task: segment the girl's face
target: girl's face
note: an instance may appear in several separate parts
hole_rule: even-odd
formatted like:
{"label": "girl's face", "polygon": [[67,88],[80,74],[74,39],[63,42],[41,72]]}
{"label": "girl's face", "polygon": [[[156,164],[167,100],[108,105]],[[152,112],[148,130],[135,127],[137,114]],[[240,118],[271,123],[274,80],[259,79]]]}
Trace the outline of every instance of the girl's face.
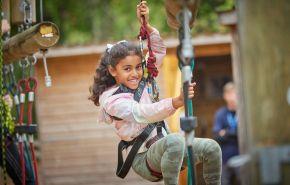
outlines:
{"label": "girl's face", "polygon": [[129,88],[134,90],[138,88],[139,83],[141,80],[143,75],[143,71],[141,62],[141,58],[137,55],[128,55],[130,56],[126,56],[123,60],[122,58],[115,67],[109,67],[109,71],[110,73],[115,79],[118,84],[122,84]]}

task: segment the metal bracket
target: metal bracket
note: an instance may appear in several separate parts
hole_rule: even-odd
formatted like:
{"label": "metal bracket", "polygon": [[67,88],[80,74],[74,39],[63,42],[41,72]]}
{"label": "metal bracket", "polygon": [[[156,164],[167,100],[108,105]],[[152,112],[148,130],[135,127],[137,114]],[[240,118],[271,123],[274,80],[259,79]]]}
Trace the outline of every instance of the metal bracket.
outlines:
{"label": "metal bracket", "polygon": [[189,116],[191,117],[181,117],[180,120],[181,123],[180,124],[182,130],[188,133],[190,132],[197,127],[197,117]]}
{"label": "metal bracket", "polygon": [[287,146],[269,147],[262,148],[258,150],[259,158],[259,164],[262,184],[267,185],[281,184],[282,183],[281,170],[281,164],[290,163],[290,145],[285,145]]}
{"label": "metal bracket", "polygon": [[37,125],[35,124],[30,124],[32,125],[27,126],[29,125],[16,125],[15,128],[15,132],[19,134],[33,134],[37,133]]}

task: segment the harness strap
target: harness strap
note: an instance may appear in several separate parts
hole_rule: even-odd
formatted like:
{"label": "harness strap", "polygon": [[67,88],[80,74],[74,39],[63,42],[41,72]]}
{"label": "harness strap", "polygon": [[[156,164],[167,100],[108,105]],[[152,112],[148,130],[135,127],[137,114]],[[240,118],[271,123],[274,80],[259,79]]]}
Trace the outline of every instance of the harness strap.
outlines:
{"label": "harness strap", "polygon": [[157,135],[151,138],[147,141],[145,145],[148,150],[152,144],[153,145],[155,142],[164,137],[165,136],[161,133],[163,132],[158,132],[158,129],[157,131]]}
{"label": "harness strap", "polygon": [[[146,85],[146,81],[143,77],[139,84],[138,88],[135,90],[130,89],[125,86],[121,84],[119,87],[112,95],[114,95],[122,93],[130,93],[134,94],[134,100],[138,102],[140,101],[141,97]],[[113,116],[107,113],[111,118],[118,121],[122,120],[122,119],[115,116]]]}
{"label": "harness strap", "polygon": [[[154,129],[157,127],[157,136],[156,138],[154,137],[147,142],[146,145],[150,147],[155,142],[159,139],[163,137],[162,130],[162,126],[166,130],[164,121],[160,122],[158,122],[150,124],[147,125],[140,135],[139,135],[133,140],[129,142],[122,140],[119,142],[118,147],[118,161],[116,175],[121,178],[125,178],[129,171],[131,167],[135,157],[143,143],[144,143]],[[134,95],[134,100],[138,102],[140,101],[141,97],[146,85],[146,81],[145,78],[142,78],[137,89],[135,90],[130,89],[125,86],[121,84],[120,86],[113,95],[115,95],[121,93],[133,93]],[[132,145],[132,147],[124,162],[122,152],[126,149]],[[115,116],[108,115],[113,119],[116,120],[122,120],[122,119]]]}
{"label": "harness strap", "polygon": [[[125,178],[125,177],[128,173],[131,167],[135,157],[139,149],[150,134],[154,129],[156,126],[155,122],[154,124],[148,124],[148,125],[144,130],[137,138],[130,142],[127,142],[122,140],[119,142],[118,149],[118,163],[117,168],[116,175],[121,178]],[[125,161],[126,162],[124,162],[122,154],[123,150],[127,149],[130,145],[133,145]]]}
{"label": "harness strap", "polygon": [[143,77],[139,83],[138,88],[135,90],[131,90],[133,89],[128,88],[122,84],[120,84],[119,88],[111,95],[114,95],[122,93],[130,93],[134,94],[134,100],[138,102],[140,101],[141,97],[146,85],[146,79]]}

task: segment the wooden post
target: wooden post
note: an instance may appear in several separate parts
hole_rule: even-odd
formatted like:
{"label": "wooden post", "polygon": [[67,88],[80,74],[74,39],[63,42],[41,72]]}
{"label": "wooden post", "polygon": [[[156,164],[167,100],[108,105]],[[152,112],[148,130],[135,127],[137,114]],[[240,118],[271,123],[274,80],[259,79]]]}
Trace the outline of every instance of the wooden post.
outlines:
{"label": "wooden post", "polygon": [[[259,168],[261,164],[260,157],[261,149],[266,149],[284,146],[290,146],[290,106],[287,100],[287,91],[290,87],[290,39],[289,35],[290,31],[290,22],[289,18],[290,6],[290,0],[271,1],[259,0],[242,0],[237,1],[238,19],[238,34],[236,38],[239,42],[239,69],[241,73],[240,77],[243,85],[239,84],[239,90],[244,94],[244,110],[239,117],[246,121],[243,123],[249,132],[247,138],[239,138],[248,142],[248,153],[251,157],[251,167],[248,171],[252,174],[252,178],[249,176],[251,184],[266,184],[265,179],[280,174],[270,173],[263,177],[261,171],[264,168]],[[289,177],[287,183],[285,178],[283,184],[289,184]],[[272,161],[272,159],[266,157],[266,161]]]}
{"label": "wooden post", "polygon": [[59,38],[59,32],[58,27],[54,24],[50,22],[42,22],[14,36],[5,42],[3,46],[3,52],[4,64],[6,64],[10,63],[14,60],[16,60],[26,56],[35,53],[40,49],[46,49],[53,46],[54,45],[58,42]]}
{"label": "wooden post", "polygon": [[[238,107],[237,112],[239,120],[238,130],[239,142],[239,146],[240,154],[249,154],[249,146],[251,146],[251,136],[249,133],[250,125],[246,123],[247,121],[245,118],[245,102],[244,87],[242,66],[241,59],[240,61],[239,41],[237,25],[237,13],[235,9],[227,11],[219,12],[219,22],[223,25],[229,27],[231,30],[232,43],[231,44],[231,52],[232,62],[233,76],[234,82],[236,86],[238,97]],[[249,184],[248,178],[251,174],[248,170],[244,170],[247,166],[243,167],[245,168],[241,168],[241,172],[240,176],[241,178],[242,184]]]}

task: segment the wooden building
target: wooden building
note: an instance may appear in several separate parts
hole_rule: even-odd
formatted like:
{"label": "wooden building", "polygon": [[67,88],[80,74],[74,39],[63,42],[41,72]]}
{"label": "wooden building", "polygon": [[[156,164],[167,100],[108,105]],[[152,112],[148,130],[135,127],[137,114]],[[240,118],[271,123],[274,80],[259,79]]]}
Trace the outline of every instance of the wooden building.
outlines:
{"label": "wooden building", "polygon": [[[40,152],[41,152],[40,167],[40,172],[42,184],[49,185],[88,185],[97,184],[120,185],[124,184],[129,185],[141,185],[152,184],[137,176],[131,171],[124,181],[115,176],[115,172],[117,157],[117,145],[118,139],[110,125],[97,124],[98,107],[94,106],[88,99],[89,95],[89,88],[92,83],[94,72],[101,54],[105,50],[105,46],[87,46],[85,47],[63,48],[56,48],[49,50],[47,55],[48,59],[49,72],[52,78],[52,87],[48,88],[44,87],[44,69],[41,61],[37,62],[36,73],[39,82],[36,105],[37,109],[36,113],[39,126]],[[196,131],[196,136],[201,137],[211,137],[211,132],[214,113],[219,106],[223,105],[221,90],[224,83],[232,79],[230,48],[231,38],[229,35],[215,35],[211,36],[201,36],[193,39],[196,61],[194,73],[194,78],[197,83],[196,97],[194,99],[194,111],[198,118],[199,125]],[[160,71],[158,81],[162,97],[167,97],[178,95],[180,87],[180,75],[175,54],[178,41],[174,39],[170,39],[165,41],[168,48],[167,53]],[[171,130],[175,132],[179,132],[179,116],[183,110],[177,112],[168,120]]]}

